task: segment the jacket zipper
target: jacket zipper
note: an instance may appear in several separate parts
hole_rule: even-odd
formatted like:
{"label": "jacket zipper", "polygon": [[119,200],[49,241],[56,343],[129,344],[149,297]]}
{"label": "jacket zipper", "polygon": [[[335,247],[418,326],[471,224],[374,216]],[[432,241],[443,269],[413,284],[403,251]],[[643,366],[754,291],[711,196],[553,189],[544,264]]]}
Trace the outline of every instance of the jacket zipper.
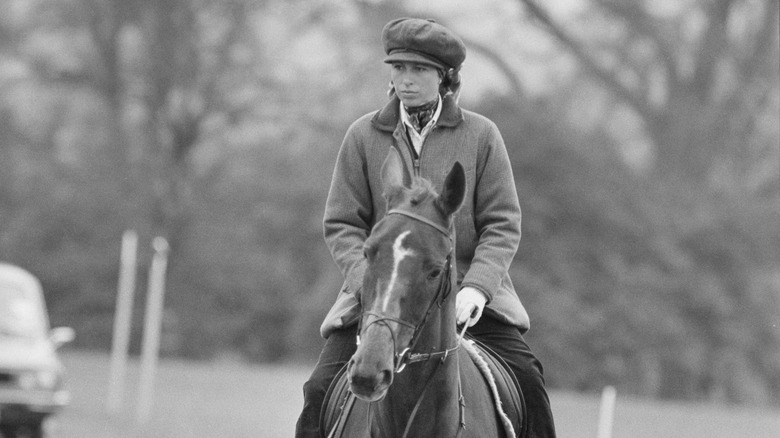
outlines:
{"label": "jacket zipper", "polygon": [[406,127],[404,127],[404,142],[407,146],[407,151],[408,149],[410,159],[411,159],[413,167],[413,175],[416,177],[420,177],[420,157],[422,153],[422,148],[419,156],[415,150],[409,134],[405,131]]}
{"label": "jacket zipper", "polygon": [[436,125],[434,125],[423,141],[420,149],[420,153],[416,154],[414,147],[408,134],[406,134],[406,142],[409,149],[413,164],[414,175],[417,177],[421,177],[420,167],[422,155],[425,150],[425,143],[436,128]]}

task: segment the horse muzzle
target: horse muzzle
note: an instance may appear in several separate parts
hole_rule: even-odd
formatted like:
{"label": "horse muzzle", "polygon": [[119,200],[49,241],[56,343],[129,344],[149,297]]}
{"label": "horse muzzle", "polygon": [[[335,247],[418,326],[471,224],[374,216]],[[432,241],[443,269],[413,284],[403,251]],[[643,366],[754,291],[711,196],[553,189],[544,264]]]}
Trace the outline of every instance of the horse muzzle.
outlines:
{"label": "horse muzzle", "polygon": [[350,390],[360,399],[367,402],[373,402],[383,399],[387,393],[392,381],[392,370],[384,370],[373,373],[360,372],[357,368],[354,361],[349,363],[348,373],[350,386]]}
{"label": "horse muzzle", "polygon": [[363,342],[349,362],[347,372],[351,391],[362,400],[370,402],[380,400],[385,396],[393,380],[393,351],[386,345],[374,343]]}

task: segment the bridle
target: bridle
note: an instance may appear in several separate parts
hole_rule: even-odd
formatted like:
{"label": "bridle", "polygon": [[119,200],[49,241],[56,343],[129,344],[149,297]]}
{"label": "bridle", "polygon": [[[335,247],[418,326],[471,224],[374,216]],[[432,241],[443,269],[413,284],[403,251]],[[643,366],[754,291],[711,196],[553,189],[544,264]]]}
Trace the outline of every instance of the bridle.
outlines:
{"label": "bridle", "polygon": [[[435,306],[442,308],[451,292],[451,286],[454,282],[453,258],[455,253],[454,227],[452,231],[445,227],[417,214],[402,209],[390,209],[386,215],[402,215],[430,226],[446,236],[450,242],[450,248],[445,263],[445,269],[436,294],[429,304],[421,321],[417,324],[411,323],[400,318],[364,310],[359,322],[357,341],[359,346],[361,328],[364,317],[375,317],[365,327],[375,324],[381,324],[386,326],[390,332],[393,339],[393,349],[396,349],[395,334],[388,323],[393,322],[413,330],[413,335],[408,344],[400,353],[394,351],[394,374],[402,372],[409,363],[438,359],[436,367],[429,375],[408,419],[402,437],[407,437],[423,400],[424,396],[440,366],[450,355],[458,350],[468,325],[465,323],[454,346],[439,351],[427,353],[411,353],[419,338],[420,334]],[[458,391],[459,427],[457,437],[465,430],[465,401],[463,395],[458,361],[457,385]],[[342,420],[344,414],[347,410],[342,408],[338,423]],[[331,430],[330,437],[339,430],[338,425]],[[354,401],[354,394],[350,399]]]}
{"label": "bridle", "polygon": [[[378,323],[386,326],[389,330],[393,339],[393,348],[396,349],[395,334],[390,328],[387,322],[393,322],[413,330],[413,335],[406,347],[400,352],[394,351],[394,373],[399,373],[403,371],[407,364],[441,358],[443,362],[450,354],[459,349],[460,341],[465,331],[461,332],[456,345],[437,352],[423,353],[412,353],[413,349],[419,339],[421,332],[434,308],[434,304],[441,309],[451,291],[452,277],[452,260],[454,247],[452,233],[445,227],[417,214],[402,209],[392,209],[387,212],[387,216],[392,215],[402,215],[432,227],[447,237],[450,241],[450,248],[445,263],[445,268],[436,294],[430,302],[422,319],[418,324],[411,323],[402,319],[392,316],[364,310],[359,323],[362,327],[364,317],[375,317],[365,327]],[[360,337],[361,327],[358,327],[357,344],[360,345]]]}
{"label": "bridle", "polygon": [[[447,237],[450,242],[450,247],[445,263],[445,269],[436,294],[430,302],[422,319],[417,325],[399,318],[374,312],[364,311],[359,323],[363,323],[363,317],[376,317],[366,327],[376,323],[380,323],[386,326],[390,332],[393,339],[393,348],[396,349],[395,334],[388,324],[389,321],[413,329],[413,334],[407,346],[399,353],[394,351],[394,373],[398,374],[404,370],[407,364],[438,359],[436,367],[429,375],[407,421],[403,436],[408,436],[412,424],[420,407],[425,394],[441,364],[445,362],[448,357],[459,349],[460,345],[468,324],[464,324],[454,346],[439,351],[427,353],[416,353],[412,352],[427,321],[435,306],[441,309],[452,291],[451,285],[455,283],[454,278],[453,259],[455,251],[454,226],[451,230],[425,217],[409,211],[398,209],[390,209],[386,215],[402,215],[430,226]],[[459,426],[458,437],[465,428],[465,405],[460,378],[460,372],[458,371],[458,382]],[[357,342],[360,343],[360,334],[362,328],[358,327],[358,335]]]}

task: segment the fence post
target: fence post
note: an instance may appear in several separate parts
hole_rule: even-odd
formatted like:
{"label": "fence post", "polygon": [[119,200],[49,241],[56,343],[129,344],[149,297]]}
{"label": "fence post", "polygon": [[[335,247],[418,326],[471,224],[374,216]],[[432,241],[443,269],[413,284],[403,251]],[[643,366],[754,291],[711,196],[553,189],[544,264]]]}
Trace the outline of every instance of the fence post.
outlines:
{"label": "fence post", "polygon": [[612,386],[605,386],[602,391],[600,407],[599,419],[597,437],[600,438],[611,438],[612,434],[612,430],[616,400],[616,389]]}
{"label": "fence post", "polygon": [[154,254],[149,274],[143,338],[139,388],[138,411],[138,422],[144,425],[150,417],[152,406],[154,380],[158,361],[161,325],[163,312],[167,258],[169,249],[167,241],[162,237],[155,237],[153,241]]}
{"label": "fence post", "polygon": [[137,250],[138,234],[133,230],[128,230],[123,233],[120,256],[120,270],[119,275],[116,306],[113,329],[107,406],[110,413],[118,413],[121,409],[123,399],[131,324],[131,320],[134,295],[137,260]]}

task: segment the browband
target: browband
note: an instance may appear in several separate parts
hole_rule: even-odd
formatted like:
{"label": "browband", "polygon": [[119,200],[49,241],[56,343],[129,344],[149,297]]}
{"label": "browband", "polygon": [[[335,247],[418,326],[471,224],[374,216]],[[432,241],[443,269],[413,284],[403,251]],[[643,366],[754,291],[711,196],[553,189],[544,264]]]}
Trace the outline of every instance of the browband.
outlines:
{"label": "browband", "polygon": [[441,225],[434,222],[429,219],[417,214],[403,210],[399,209],[392,209],[386,213],[388,214],[386,215],[395,214],[403,215],[424,223],[434,228],[446,236],[451,239],[452,237],[450,231],[446,228]]}

